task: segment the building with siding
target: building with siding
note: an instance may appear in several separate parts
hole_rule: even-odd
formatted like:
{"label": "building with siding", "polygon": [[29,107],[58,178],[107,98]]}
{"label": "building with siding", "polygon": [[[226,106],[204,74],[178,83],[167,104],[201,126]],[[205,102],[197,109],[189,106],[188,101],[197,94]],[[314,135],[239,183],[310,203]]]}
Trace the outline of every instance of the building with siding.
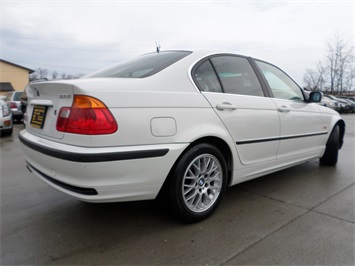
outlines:
{"label": "building with siding", "polygon": [[33,70],[16,64],[11,62],[0,59],[0,95],[6,94],[9,91],[15,90],[16,91],[23,91],[24,87],[28,84],[29,80],[29,74],[33,73],[35,71]]}

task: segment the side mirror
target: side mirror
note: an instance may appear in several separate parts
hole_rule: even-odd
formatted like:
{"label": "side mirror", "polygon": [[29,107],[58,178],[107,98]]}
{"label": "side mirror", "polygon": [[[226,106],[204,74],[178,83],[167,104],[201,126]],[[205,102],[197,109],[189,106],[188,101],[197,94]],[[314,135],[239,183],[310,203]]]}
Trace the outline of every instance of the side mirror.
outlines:
{"label": "side mirror", "polygon": [[323,94],[320,92],[311,92],[309,96],[309,102],[314,102],[316,103],[321,102]]}

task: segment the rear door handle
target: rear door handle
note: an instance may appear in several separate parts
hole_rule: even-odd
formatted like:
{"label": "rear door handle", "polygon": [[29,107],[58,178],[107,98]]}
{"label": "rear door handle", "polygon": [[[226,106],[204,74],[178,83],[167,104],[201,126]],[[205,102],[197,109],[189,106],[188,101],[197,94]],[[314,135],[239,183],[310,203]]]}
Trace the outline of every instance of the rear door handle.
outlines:
{"label": "rear door handle", "polygon": [[290,112],[290,109],[285,106],[282,106],[278,108],[278,111],[283,113],[287,113]]}
{"label": "rear door handle", "polygon": [[232,105],[233,104],[226,102],[222,102],[224,103],[218,104],[216,106],[217,109],[222,111],[223,110],[236,110],[237,108],[236,106]]}

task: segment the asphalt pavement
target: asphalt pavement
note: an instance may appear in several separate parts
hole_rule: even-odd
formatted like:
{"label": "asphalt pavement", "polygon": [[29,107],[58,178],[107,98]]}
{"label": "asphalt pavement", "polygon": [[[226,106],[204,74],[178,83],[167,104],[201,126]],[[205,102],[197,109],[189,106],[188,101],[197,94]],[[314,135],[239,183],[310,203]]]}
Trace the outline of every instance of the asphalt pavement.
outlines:
{"label": "asphalt pavement", "polygon": [[340,151],[338,165],[334,167],[320,167],[318,161],[313,161],[229,188],[221,205],[214,215],[202,222],[189,225],[178,223],[154,201],[131,202],[127,203],[93,204],[78,201],[48,186],[27,170],[17,133],[24,127],[20,124],[16,124],[13,136],[0,138],[0,148],[1,164],[1,250],[0,265],[185,265],[355,265],[355,114],[343,115],[347,125],[344,148]]}

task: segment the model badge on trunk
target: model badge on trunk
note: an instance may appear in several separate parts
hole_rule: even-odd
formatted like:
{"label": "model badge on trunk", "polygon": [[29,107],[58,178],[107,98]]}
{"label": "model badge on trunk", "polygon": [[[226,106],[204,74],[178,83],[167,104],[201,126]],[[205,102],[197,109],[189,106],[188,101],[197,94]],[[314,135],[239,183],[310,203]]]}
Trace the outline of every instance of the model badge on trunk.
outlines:
{"label": "model badge on trunk", "polygon": [[60,94],[59,97],[61,99],[71,99],[72,97],[72,95],[70,94]]}

